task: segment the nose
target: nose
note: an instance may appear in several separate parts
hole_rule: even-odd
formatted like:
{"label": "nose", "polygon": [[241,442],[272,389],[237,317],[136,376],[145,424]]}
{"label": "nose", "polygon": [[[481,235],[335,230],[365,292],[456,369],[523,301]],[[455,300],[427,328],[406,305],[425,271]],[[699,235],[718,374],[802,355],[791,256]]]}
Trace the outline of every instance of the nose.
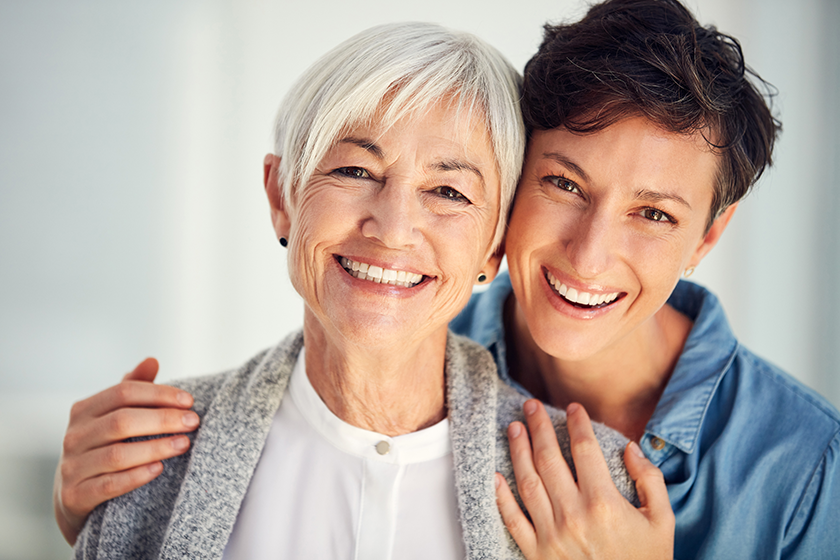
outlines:
{"label": "nose", "polygon": [[377,241],[386,247],[397,249],[417,246],[422,241],[422,211],[421,204],[414,191],[410,186],[394,181],[386,181],[382,188],[377,191],[371,198],[368,210],[369,214],[362,224],[362,234],[366,237]]}
{"label": "nose", "polygon": [[581,217],[571,231],[571,235],[567,242],[567,253],[570,263],[579,276],[585,279],[594,279],[611,268],[618,241],[615,231],[617,226],[607,216],[601,215],[596,212],[590,212]]}

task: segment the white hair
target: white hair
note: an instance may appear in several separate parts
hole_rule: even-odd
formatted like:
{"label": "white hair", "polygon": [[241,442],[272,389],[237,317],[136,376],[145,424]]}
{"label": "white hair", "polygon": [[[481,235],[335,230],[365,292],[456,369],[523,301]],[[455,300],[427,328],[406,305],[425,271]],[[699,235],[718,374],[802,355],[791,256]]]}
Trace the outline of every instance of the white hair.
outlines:
{"label": "white hair", "polygon": [[491,141],[501,182],[501,206],[493,246],[497,247],[503,236],[507,215],[521,170],[525,144],[525,131],[519,107],[521,76],[496,49],[470,34],[451,31],[438,25],[423,23],[400,23],[377,26],[362,32],[342,43],[315,62],[291,88],[280,107],[275,123],[275,154],[281,158],[278,182],[288,204],[296,190],[307,184],[320,161],[348,127],[373,121],[387,129],[408,114],[430,107],[447,96],[455,100],[459,113],[482,116]]}

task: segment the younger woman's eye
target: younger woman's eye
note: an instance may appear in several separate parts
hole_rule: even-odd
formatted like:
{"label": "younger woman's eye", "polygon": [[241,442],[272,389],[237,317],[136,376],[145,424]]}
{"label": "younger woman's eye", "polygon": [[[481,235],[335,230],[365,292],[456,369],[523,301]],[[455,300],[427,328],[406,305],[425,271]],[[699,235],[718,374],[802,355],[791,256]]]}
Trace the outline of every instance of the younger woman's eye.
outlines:
{"label": "younger woman's eye", "polygon": [[581,194],[580,189],[576,183],[561,176],[550,176],[545,178],[557,187],[568,192],[574,193]]}
{"label": "younger woman's eye", "polygon": [[461,193],[455,189],[449,186],[441,186],[434,189],[434,192],[444,198],[457,201],[469,203],[471,202]]}
{"label": "younger woman's eye", "polygon": [[370,174],[364,168],[356,167],[342,167],[338,168],[333,172],[350,178],[363,179],[370,178]]}
{"label": "younger woman's eye", "polygon": [[659,222],[674,222],[674,220],[667,214],[655,208],[644,208],[641,213],[643,217],[649,220]]}

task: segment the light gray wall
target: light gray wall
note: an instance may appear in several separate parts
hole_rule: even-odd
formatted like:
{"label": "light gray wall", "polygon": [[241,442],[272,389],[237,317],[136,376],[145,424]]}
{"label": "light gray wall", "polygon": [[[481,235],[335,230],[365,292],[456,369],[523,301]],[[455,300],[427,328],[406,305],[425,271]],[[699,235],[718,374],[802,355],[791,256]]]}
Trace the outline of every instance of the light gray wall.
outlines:
{"label": "light gray wall", "polygon": [[[354,32],[378,23],[411,19],[433,21],[473,32],[497,45],[520,69],[539,43],[541,23],[579,15],[586,9],[581,0],[469,2],[455,0],[342,2],[182,1],[147,0],[143,2],[0,0],[0,357],[0,559],[61,557],[66,552],[50,519],[49,480],[71,402],[111,384],[147,354],[161,359],[163,380],[232,367],[300,324],[302,306],[286,279],[284,255],[273,236],[262,189],[262,157],[270,148],[270,124],[280,98],[292,80],[319,55]],[[750,64],[779,89],[778,107],[785,124],[775,166],[737,213],[730,230],[694,276],[720,294],[736,332],[747,345],[840,404],[840,298],[835,294],[840,274],[838,111],[837,105],[840,8],[835,0],[688,0],[700,17],[741,38]]]}

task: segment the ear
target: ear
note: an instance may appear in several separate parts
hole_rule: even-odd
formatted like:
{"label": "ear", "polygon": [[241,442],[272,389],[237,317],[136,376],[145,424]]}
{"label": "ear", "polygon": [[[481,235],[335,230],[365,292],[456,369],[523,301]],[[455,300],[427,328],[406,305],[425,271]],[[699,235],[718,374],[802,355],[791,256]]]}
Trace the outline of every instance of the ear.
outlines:
{"label": "ear", "polygon": [[716,218],[707,232],[700,242],[691,258],[689,265],[691,267],[696,267],[706,255],[718,242],[720,238],[730,221],[739,203],[734,203],[728,207]]}
{"label": "ear", "polygon": [[278,182],[279,170],[279,166],[281,158],[273,154],[267,154],[264,159],[264,187],[270,206],[271,218],[277,237],[284,237],[288,238],[291,226],[286,209],[286,203],[284,195]]}
{"label": "ear", "polygon": [[498,272],[501,261],[503,259],[505,246],[503,240],[499,246],[488,259],[481,270],[487,277],[487,279],[479,285],[486,285],[494,279]]}

